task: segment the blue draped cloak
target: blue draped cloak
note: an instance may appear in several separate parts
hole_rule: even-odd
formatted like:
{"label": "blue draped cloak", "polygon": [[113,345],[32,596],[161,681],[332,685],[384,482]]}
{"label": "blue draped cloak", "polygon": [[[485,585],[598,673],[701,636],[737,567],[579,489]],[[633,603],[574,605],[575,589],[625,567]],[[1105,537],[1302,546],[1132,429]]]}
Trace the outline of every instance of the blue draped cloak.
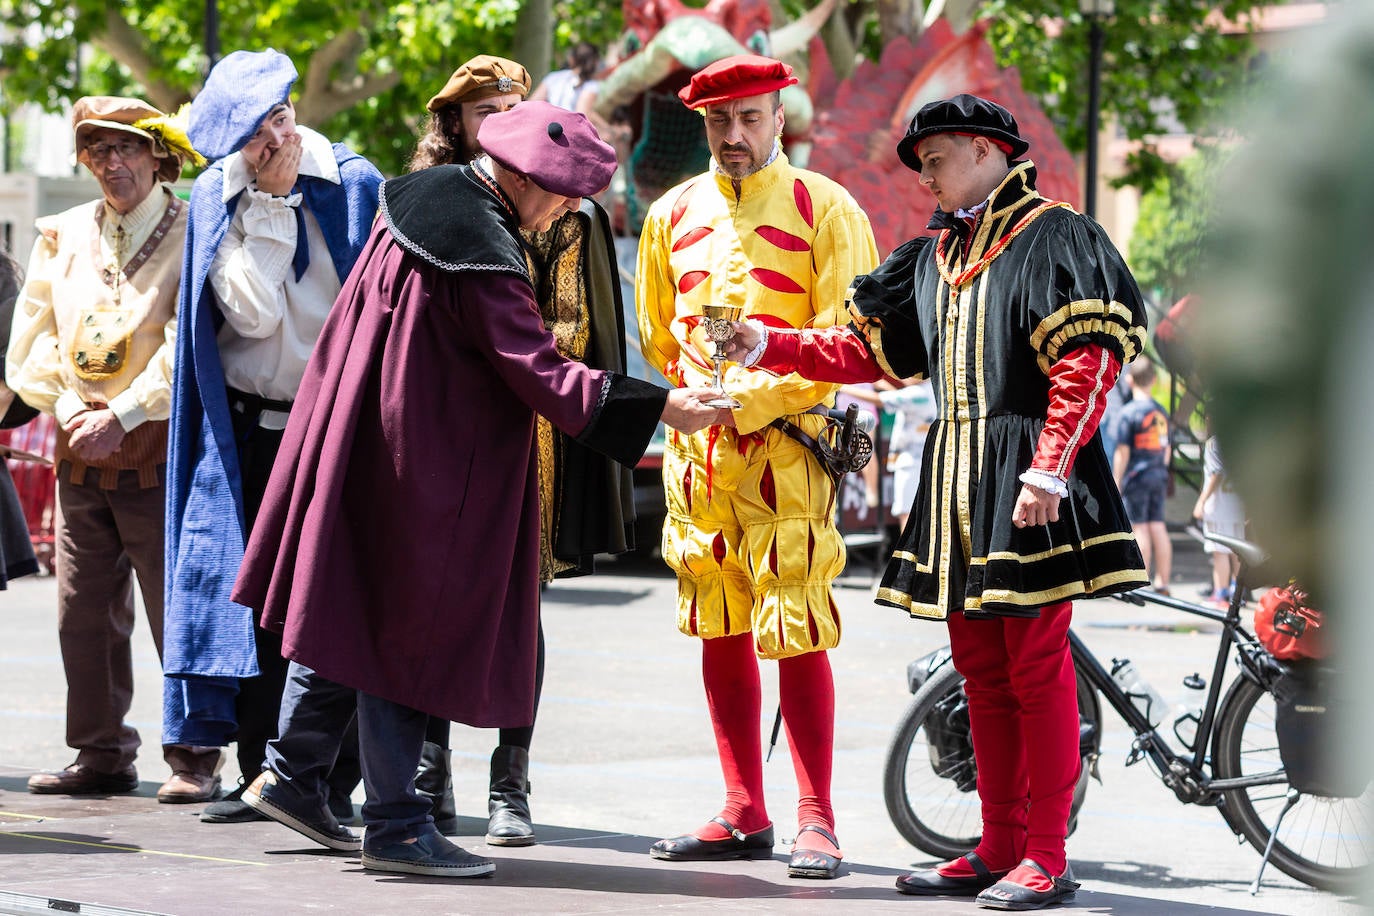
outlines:
{"label": "blue draped cloak", "polygon": [[[216,336],[223,321],[208,280],[211,265],[244,193],[223,201],[224,160],[211,164],[192,188],[179,300],[179,329],[176,341],[166,489],[163,743],[222,747],[233,737],[237,727],[234,703],[239,679],[258,675],[252,611],[229,598],[242,561],[245,541],[240,472]],[[342,284],[363,249],[375,216],[382,177],[372,164],[340,143],[332,146],[340,174],[340,184],[308,176],[299,178],[304,205],[316,216]]]}

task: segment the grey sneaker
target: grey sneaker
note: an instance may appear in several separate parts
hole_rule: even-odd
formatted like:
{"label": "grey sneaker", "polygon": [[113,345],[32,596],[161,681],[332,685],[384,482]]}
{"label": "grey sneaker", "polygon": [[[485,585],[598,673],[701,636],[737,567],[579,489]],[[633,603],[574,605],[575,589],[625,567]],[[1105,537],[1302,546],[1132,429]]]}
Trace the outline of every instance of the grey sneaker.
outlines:
{"label": "grey sneaker", "polygon": [[359,852],[363,846],[361,837],[340,824],[325,804],[312,806],[291,798],[289,794],[277,788],[277,776],[270,770],[265,770],[243,792],[242,799],[253,809],[266,816],[331,849],[346,852]]}
{"label": "grey sneaker", "polygon": [[364,868],[382,871],[443,877],[466,878],[489,876],[496,870],[495,862],[470,853],[446,839],[435,830],[424,834],[411,843],[398,842],[363,851],[361,859]]}

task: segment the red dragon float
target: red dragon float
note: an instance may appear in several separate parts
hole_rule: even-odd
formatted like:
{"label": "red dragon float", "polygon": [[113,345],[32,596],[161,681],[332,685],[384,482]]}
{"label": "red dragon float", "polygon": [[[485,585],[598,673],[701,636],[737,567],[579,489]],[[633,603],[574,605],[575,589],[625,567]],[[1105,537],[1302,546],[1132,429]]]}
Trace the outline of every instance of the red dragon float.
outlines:
{"label": "red dragon float", "polygon": [[603,81],[596,108],[604,118],[630,124],[634,138],[626,166],[632,225],[651,201],[681,179],[704,169],[708,156],[701,117],[682,106],[675,93],[699,67],[725,56],[748,52],[766,54],[792,63],[803,83],[784,91],[787,130],[783,139],[791,160],[842,182],[870,215],[881,254],[923,231],[936,202],[897,158],[894,148],[919,106],[964,91],[992,99],[1011,110],[1030,144],[1042,194],[1078,205],[1080,187],[1075,164],[1040,107],[1023,90],[1016,70],[999,68],[985,39],[986,22],[957,36],[944,20],[938,20],[915,42],[897,38],[885,47],[880,60],[860,62],[850,77],[839,80],[816,33],[834,9],[835,0],[827,0],[797,22],[775,25],[767,0],[712,0],[702,9],[687,7],[679,0],[625,0],[622,59]]}

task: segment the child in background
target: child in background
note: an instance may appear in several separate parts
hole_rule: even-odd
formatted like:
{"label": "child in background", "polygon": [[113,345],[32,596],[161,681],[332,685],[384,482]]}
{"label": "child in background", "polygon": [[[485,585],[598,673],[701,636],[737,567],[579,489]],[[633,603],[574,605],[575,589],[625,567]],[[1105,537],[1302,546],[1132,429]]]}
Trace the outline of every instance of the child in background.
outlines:
{"label": "child in background", "polygon": [[[1201,522],[1204,534],[1217,534],[1228,537],[1243,538],[1245,533],[1245,512],[1238,496],[1234,493],[1223,466],[1216,438],[1212,433],[1210,417],[1206,420],[1208,436],[1204,446],[1204,482],[1193,510],[1193,517]],[[1212,587],[1203,594],[1222,605],[1229,601],[1240,559],[1229,549],[1211,540],[1204,540],[1204,548],[1211,558],[1212,568]]]}
{"label": "child in background", "polygon": [[1146,567],[1153,570],[1154,591],[1168,595],[1172,569],[1172,548],[1164,516],[1170,476],[1169,463],[1169,424],[1167,411],[1152,397],[1151,390],[1156,378],[1154,366],[1147,358],[1132,362],[1127,374],[1133,398],[1119,412],[1116,422],[1116,446],[1113,471]]}

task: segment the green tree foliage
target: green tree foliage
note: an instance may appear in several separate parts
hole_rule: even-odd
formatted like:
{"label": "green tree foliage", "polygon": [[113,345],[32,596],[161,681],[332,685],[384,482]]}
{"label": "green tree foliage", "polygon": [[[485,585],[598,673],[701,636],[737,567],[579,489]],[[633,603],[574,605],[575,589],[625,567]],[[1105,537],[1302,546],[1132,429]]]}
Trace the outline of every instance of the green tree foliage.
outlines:
{"label": "green tree foliage", "polygon": [[[537,79],[553,64],[561,65],[561,50],[584,38],[606,49],[622,32],[621,0],[471,0],[389,3],[372,0],[219,0],[221,49],[275,47],[291,55],[303,75],[297,87],[300,120],[355,146],[391,174],[402,170],[424,115],[423,105],[457,64],[476,53],[517,54]],[[79,0],[0,0],[0,27],[6,29],[0,65],[0,104],[6,112],[22,101],[35,101],[55,111],[67,100],[89,93],[133,93],[169,109],[190,98],[202,77],[205,4],[199,0],[145,0],[118,4]],[[1102,109],[1134,139],[1149,138],[1176,124],[1198,132],[1243,73],[1244,37],[1220,35],[1214,17],[1238,19],[1255,4],[1250,0],[1117,0],[1117,15],[1107,23]],[[989,38],[1001,63],[1019,68],[1028,93],[1042,100],[1070,149],[1083,149],[1087,95],[1087,27],[1074,0],[945,0],[942,9],[960,23],[975,16],[992,20]],[[923,3],[912,0],[841,0],[832,27],[848,33],[844,44],[875,60],[892,28],[917,36]],[[1146,146],[1135,160],[1135,183],[1150,184],[1163,164]],[[818,0],[774,0],[783,15],[795,18]]]}
{"label": "green tree foliage", "polygon": [[[1100,98],[1104,121],[1113,120],[1128,138],[1145,142],[1129,163],[1126,183],[1147,187],[1159,177],[1165,165],[1148,141],[1153,137],[1181,130],[1204,135],[1246,80],[1251,43],[1247,34],[1223,34],[1222,20],[1244,24],[1258,4],[1255,0],[1115,0],[1115,16],[1104,21],[1104,58]],[[1075,0],[985,0],[977,14],[992,21],[988,37],[1001,64],[1019,69],[1027,93],[1041,100],[1069,150],[1083,150],[1086,145],[1090,26]]]}
{"label": "green tree foliage", "polygon": [[1213,194],[1228,154],[1216,148],[1205,147],[1176,165],[1162,170],[1142,196],[1139,213],[1129,246],[1129,261],[1141,288],[1166,307],[1187,293],[1190,276],[1197,267],[1203,248],[1204,234],[1213,212]]}
{"label": "green tree foliage", "polygon": [[[480,52],[510,56],[520,40],[522,0],[458,0],[454,2],[340,2],[325,0],[219,0],[220,52],[273,47],[291,56],[301,74],[295,89],[299,120],[362,151],[389,175],[403,171],[425,115],[424,105],[459,63]],[[85,94],[134,94],[168,111],[191,98],[203,79],[205,4],[199,0],[161,0],[119,4],[78,0],[0,0],[0,26],[6,40],[0,48],[0,104],[7,113],[23,102],[35,102],[52,111]],[[558,48],[581,38],[607,44],[621,29],[619,0],[554,0],[552,7]],[[537,76],[549,70],[548,60],[522,61]]]}
{"label": "green tree foliage", "polygon": [[[1116,123],[1129,138],[1143,142],[1129,163],[1125,183],[1147,187],[1165,166],[1150,142],[1153,137],[1172,132],[1205,133],[1246,76],[1251,43],[1246,32],[1237,33],[1234,26],[1244,26],[1261,0],[1115,0],[1115,15],[1101,22],[1105,39],[1100,104],[1104,123]],[[1086,146],[1089,59],[1089,23],[1080,11],[1079,0],[938,0],[940,14],[960,33],[977,19],[989,22],[987,37],[1001,66],[1017,68],[1027,93],[1041,102],[1069,150],[1082,151]],[[925,10],[935,8],[937,0],[843,0],[825,36],[835,62],[856,50],[868,59],[877,59],[885,43],[902,35],[918,41]],[[789,13],[816,0],[779,0]],[[1227,35],[1222,25],[1229,22],[1233,26]]]}

